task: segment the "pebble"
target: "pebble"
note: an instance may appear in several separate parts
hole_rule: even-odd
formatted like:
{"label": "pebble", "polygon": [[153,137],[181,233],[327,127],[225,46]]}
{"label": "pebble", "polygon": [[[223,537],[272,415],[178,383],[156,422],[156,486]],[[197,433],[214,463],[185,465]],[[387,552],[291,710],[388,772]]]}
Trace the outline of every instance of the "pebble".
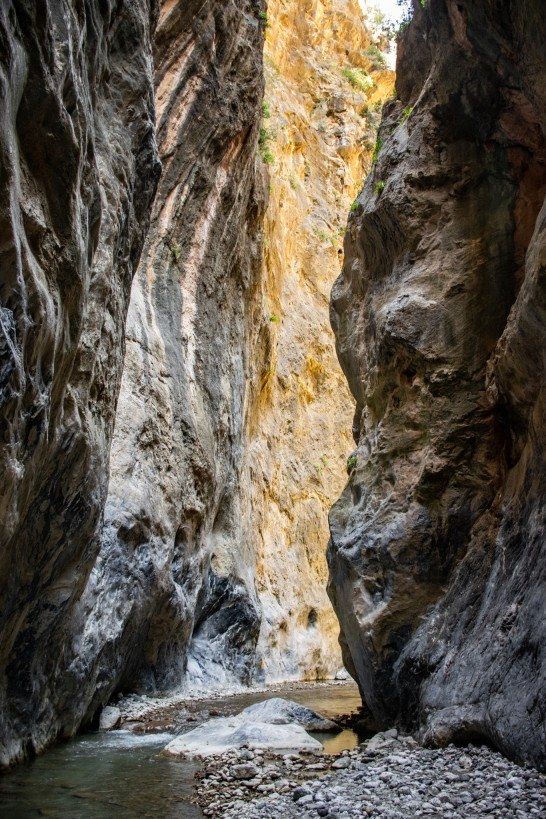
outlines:
{"label": "pebble", "polygon": [[[436,819],[462,819],[488,817],[511,819],[546,816],[545,777],[534,769],[521,767],[488,748],[482,747],[424,749],[412,739],[386,732],[355,749],[336,756],[323,756],[319,763],[315,755],[287,755],[281,760],[262,754],[246,759],[242,751],[226,755],[207,763],[198,792],[198,799],[205,815],[220,819],[316,819],[320,817],[327,819],[399,819],[403,817],[432,817]],[[239,772],[252,768],[253,778],[239,778]],[[370,754],[369,745],[376,750]]]}

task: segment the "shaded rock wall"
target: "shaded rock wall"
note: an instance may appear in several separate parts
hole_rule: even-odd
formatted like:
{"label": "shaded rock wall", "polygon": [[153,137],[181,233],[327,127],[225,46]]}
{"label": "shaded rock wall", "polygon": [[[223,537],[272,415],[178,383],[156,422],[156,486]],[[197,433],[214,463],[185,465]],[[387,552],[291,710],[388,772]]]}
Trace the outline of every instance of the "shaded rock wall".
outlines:
{"label": "shaded rock wall", "polygon": [[543,47],[546,35],[543,4],[537,0],[519,6],[498,0],[430,0],[423,11],[417,2],[414,19],[400,42],[397,70],[398,99],[385,106],[376,163],[349,221],[344,269],[332,292],[332,317],[339,357],[357,402],[354,430],[357,447],[350,482],[330,514],[330,594],[341,623],[343,652],[377,724],[395,721],[420,730],[425,741],[436,743],[473,739],[485,740],[518,759],[545,765],[544,473],[545,223],[546,156],[544,146],[546,80]]}
{"label": "shaded rock wall", "polygon": [[76,603],[81,594],[98,550],[97,531],[106,494],[108,459],[123,358],[124,328],[132,277],[141,252],[159,169],[155,146],[150,35],[155,7],[146,0],[123,4],[6,0],[0,7],[0,471],[2,478],[0,506],[0,763],[40,749],[54,736],[72,734],[85,707],[78,693],[79,680],[70,667],[72,652],[70,637]]}
{"label": "shaded rock wall", "polygon": [[264,31],[263,3],[212,1],[162,4],[155,41],[157,134],[163,169],[149,235],[133,287],[126,334],[127,348],[112,451],[110,484],[100,554],[84,598],[82,614],[85,624],[78,642],[79,661],[97,685],[90,713],[115,690],[159,691],[180,686],[186,674],[192,688],[249,681],[260,619],[254,595],[252,545],[245,537],[240,485],[251,365],[248,354],[254,338],[255,293],[261,272],[261,221],[264,207],[265,173],[257,149],[263,90],[262,56]]}
{"label": "shaded rock wall", "polygon": [[[384,69],[372,44],[372,35],[357,0],[269,0],[265,52],[265,114],[262,125],[262,152],[271,163],[271,186],[265,224],[265,268],[261,291],[260,331],[254,357],[259,370],[250,422],[246,490],[250,506],[249,538],[256,551],[256,584],[263,616],[257,658],[266,679],[311,678],[333,675],[341,666],[337,621],[326,593],[327,511],[346,481],[346,459],[351,449],[350,424],[353,409],[351,397],[336,357],[328,315],[328,300],[332,283],[339,274],[346,215],[369,166],[382,103],[392,92],[393,72]],[[346,74],[355,71],[361,87],[352,85]]]}

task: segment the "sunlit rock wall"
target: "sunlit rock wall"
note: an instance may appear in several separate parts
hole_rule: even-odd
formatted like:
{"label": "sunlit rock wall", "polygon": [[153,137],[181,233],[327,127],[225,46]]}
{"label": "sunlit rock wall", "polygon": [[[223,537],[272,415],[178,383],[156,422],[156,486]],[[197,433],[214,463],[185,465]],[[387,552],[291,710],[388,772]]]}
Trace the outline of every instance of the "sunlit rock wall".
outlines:
{"label": "sunlit rock wall", "polygon": [[331,675],[342,665],[337,638],[339,627],[326,594],[327,510],[346,482],[346,459],[351,450],[350,432],[353,404],[336,357],[328,315],[329,290],[339,272],[346,214],[370,163],[382,101],[392,93],[393,73],[384,69],[357,0],[269,0],[265,56],[266,88],[260,150],[270,169],[270,194],[265,226],[265,265],[252,411],[250,420],[246,486],[250,492],[249,539],[257,555],[256,581],[262,612],[258,659],[266,679],[313,678]]}
{"label": "sunlit rock wall", "polygon": [[515,5],[496,0],[433,0],[415,7],[415,16],[400,42],[397,71],[398,99],[385,106],[377,161],[349,220],[344,267],[332,294],[332,317],[340,360],[357,403],[354,428],[357,447],[349,483],[331,512],[330,593],[341,623],[346,665],[358,680],[365,701],[379,727],[397,722],[420,733],[427,742],[486,741],[518,759],[545,765],[545,583],[544,456],[545,290],[546,90],[544,51],[546,17],[540,0]]}
{"label": "sunlit rock wall", "polygon": [[109,451],[123,360],[124,327],[133,275],[142,247],[159,170],[155,147],[151,47],[150,38],[155,6],[146,0],[117,4],[88,0],[85,4],[71,0],[4,0],[0,5],[0,688],[0,765],[40,750],[54,737],[72,735],[85,711],[89,692],[78,668],[73,668],[71,636],[77,621],[75,609],[98,550],[97,534],[106,495]]}

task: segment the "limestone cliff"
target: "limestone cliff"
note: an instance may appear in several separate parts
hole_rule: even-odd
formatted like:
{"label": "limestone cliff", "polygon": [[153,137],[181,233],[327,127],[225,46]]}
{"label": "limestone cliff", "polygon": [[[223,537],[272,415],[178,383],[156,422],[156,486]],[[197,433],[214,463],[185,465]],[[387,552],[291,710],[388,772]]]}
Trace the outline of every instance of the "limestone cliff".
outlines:
{"label": "limestone cliff", "polygon": [[127,347],[112,450],[110,482],[100,554],[83,601],[84,628],[77,649],[97,686],[90,713],[115,690],[155,692],[180,687],[186,677],[191,688],[249,681],[259,627],[259,614],[254,594],[252,545],[245,537],[241,507],[241,479],[248,385],[251,377],[249,354],[255,336],[254,297],[261,276],[262,218],[265,202],[265,168],[257,151],[263,92],[262,56],[265,24],[263,6],[253,1],[162,3],[155,41],[157,136],[163,169],[147,242],[133,286],[126,333]]}
{"label": "limestone cliff", "polygon": [[146,0],[114,5],[101,2],[6,0],[0,6],[0,470],[2,481],[0,506],[0,765],[41,748],[56,735],[71,735],[84,708],[70,664],[72,653],[70,637],[77,604],[98,549],[97,531],[106,493],[109,450],[123,359],[124,328],[132,276],[139,259],[159,169],[155,145],[150,35],[155,7]]}
{"label": "limestone cliff", "polygon": [[[259,629],[250,548],[243,536],[239,481],[242,465],[255,289],[261,272],[261,219],[264,207],[264,167],[257,152],[263,91],[262,55],[266,13],[261,2],[162,2],[152,52],[151,35],[157,9],[143,0],[120,4],[34,3],[13,1],[0,10],[2,251],[1,456],[8,487],[2,493],[1,600],[1,763],[15,760],[88,723],[115,690],[163,690],[181,682],[188,661],[194,681],[210,658],[220,657],[219,670],[247,680]],[[125,342],[124,331],[132,279],[145,238],[158,171],[155,124],[163,169],[150,230],[132,290]],[[116,411],[107,498],[108,461]],[[156,124],[151,68],[155,68]]]}
{"label": "limestone cliff", "polygon": [[[374,70],[365,94],[353,88],[343,72],[349,65],[372,67],[364,52],[371,43],[356,3],[343,15],[337,5],[320,3],[353,51],[322,43],[320,21],[301,27],[299,4],[270,4],[267,11],[251,3],[209,3],[182,11],[180,4],[163,4],[156,37],[156,95],[159,149],[164,168],[142,262],[134,282],[127,326],[127,349],[111,457],[111,478],[100,554],[83,601],[84,628],[77,649],[97,687],[89,713],[115,690],[162,691],[183,686],[192,691],[264,679],[324,675],[338,669],[337,625],[325,593],[326,510],[341,487],[348,444],[349,396],[336,361],[327,316],[327,294],[338,271],[340,217],[350,205],[370,153],[377,103],[389,85],[390,73]],[[269,262],[262,267],[262,226],[268,150],[273,153],[266,241]],[[263,108],[262,48],[267,31],[268,90]],[[301,50],[300,63],[279,59],[288,44],[292,58]],[[312,127],[305,121],[319,100]]]}
{"label": "limestone cliff", "polygon": [[339,668],[338,625],[326,594],[327,510],[344,485],[350,442],[351,399],[336,358],[328,316],[329,291],[340,269],[346,213],[370,164],[381,103],[392,93],[393,73],[386,70],[357,0],[269,0],[265,54],[266,89],[260,149],[271,170],[270,195],[265,224],[265,268],[261,294],[261,325],[255,357],[257,370],[249,432],[247,490],[250,496],[249,537],[256,551],[256,582],[263,615],[258,652],[263,674],[269,679],[331,676]]}
{"label": "limestone cliff", "polygon": [[433,743],[482,739],[519,759],[545,765],[545,709],[544,390],[546,230],[544,7],[538,0],[516,5],[498,0],[432,0],[415,6],[414,18],[400,41],[397,70],[398,99],[385,105],[378,143],[377,159],[349,222],[343,271],[332,293],[332,318],[339,356],[357,404],[354,426],[357,447],[349,483],[330,515],[330,593],[341,623],[345,658],[378,725],[400,722]]}

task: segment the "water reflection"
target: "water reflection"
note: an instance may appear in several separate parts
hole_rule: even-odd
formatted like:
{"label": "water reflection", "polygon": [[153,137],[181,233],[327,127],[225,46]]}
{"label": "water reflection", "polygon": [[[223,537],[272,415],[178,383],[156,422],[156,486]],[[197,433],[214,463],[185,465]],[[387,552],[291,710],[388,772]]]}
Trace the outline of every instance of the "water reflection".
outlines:
{"label": "water reflection", "polygon": [[87,819],[150,817],[180,817],[184,819],[195,819],[202,816],[201,810],[190,802],[194,783],[193,778],[197,765],[187,762],[179,763],[157,754],[174,735],[168,734],[135,737],[124,732],[113,732],[107,736],[86,736],[53,749],[30,764],[21,766],[0,779],[0,816],[12,819],[40,816]]}

